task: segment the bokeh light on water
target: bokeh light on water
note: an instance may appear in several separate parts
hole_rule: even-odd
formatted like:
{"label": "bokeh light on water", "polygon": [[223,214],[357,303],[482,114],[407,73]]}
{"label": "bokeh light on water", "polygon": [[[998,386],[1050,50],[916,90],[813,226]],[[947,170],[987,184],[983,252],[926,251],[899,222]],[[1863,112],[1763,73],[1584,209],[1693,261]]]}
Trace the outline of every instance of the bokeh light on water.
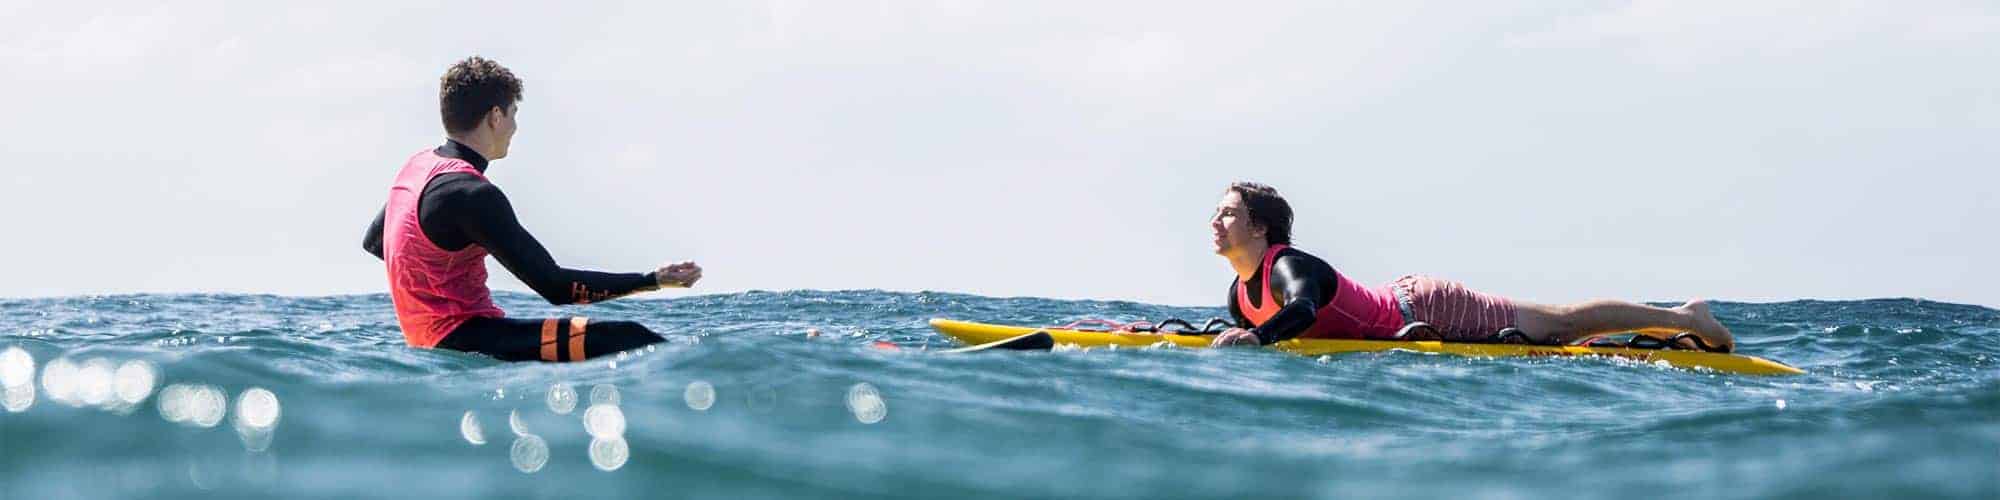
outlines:
{"label": "bokeh light on water", "polygon": [[269,446],[283,411],[275,393],[260,387],[254,387],[241,392],[236,401],[233,425],[248,452],[264,452]]}
{"label": "bokeh light on water", "polygon": [[[0,380],[9,411],[21,412],[34,402],[36,386],[59,392],[63,398],[53,400],[67,406],[99,410],[122,417],[142,408],[153,408],[164,421],[191,429],[212,429],[228,418],[245,452],[234,459],[211,454],[203,436],[218,436],[201,432],[181,433],[182,438],[166,441],[183,452],[179,460],[167,460],[180,474],[151,477],[137,472],[115,473],[90,473],[89,477],[115,489],[146,491],[163,486],[162,480],[202,490],[245,486],[266,487],[276,483],[279,468],[276,457],[268,454],[282,416],[282,406],[276,394],[259,386],[246,389],[233,400],[220,386],[194,381],[167,383],[159,366],[146,359],[119,360],[103,357],[75,358],[59,355],[36,377],[31,356],[0,350]],[[158,440],[131,445],[137,451],[158,445]],[[140,469],[122,468],[114,470],[133,471]]]}
{"label": "bokeh light on water", "polygon": [[516,438],[510,449],[510,456],[513,466],[522,473],[532,474],[542,469],[549,459],[550,451],[547,443],[541,437],[531,434],[526,434]]}
{"label": "bokeh light on water", "polygon": [[475,412],[468,410],[463,415],[460,422],[460,428],[461,436],[469,443],[476,446],[480,446],[486,443],[482,426]]}
{"label": "bokeh light on water", "polygon": [[0,387],[0,404],[8,413],[20,413],[29,410],[36,401],[36,387],[33,383],[14,387]]}
{"label": "bokeh light on water", "polygon": [[237,399],[237,423],[242,426],[253,428],[271,428],[275,426],[282,415],[282,409],[279,401],[274,393],[260,387],[253,387],[242,392]]}
{"label": "bokeh light on water", "polygon": [[0,387],[15,387],[31,383],[34,377],[35,363],[32,354],[16,346],[9,346],[4,350],[0,350]]}
{"label": "bokeh light on water", "polygon": [[517,437],[531,434],[529,429],[526,424],[522,419],[518,410],[510,410],[509,417],[509,427],[511,432]]}
{"label": "bokeh light on water", "polygon": [[155,400],[158,412],[164,421],[181,424],[186,423],[188,409],[187,404],[188,392],[192,390],[190,386],[176,383],[167,386],[161,390],[159,395]]}
{"label": "bokeh light on water", "polygon": [[[120,363],[99,356],[78,362],[65,357],[58,357],[43,367],[40,377],[42,392],[51,401],[73,407],[86,407],[127,415],[146,401],[152,394],[159,377],[157,368],[151,363],[143,360],[130,360]],[[6,409],[13,412],[23,412],[34,403],[36,394],[33,358],[24,351],[14,350],[0,356],[0,369],[6,372],[0,390],[5,392]]]}
{"label": "bokeh light on water", "polygon": [[604,471],[614,471],[624,466],[630,457],[629,445],[622,436],[608,438],[598,437],[593,439],[589,445],[589,456],[594,467]]}
{"label": "bokeh light on water", "polygon": [[548,393],[546,400],[549,409],[556,414],[567,415],[573,411],[578,401],[578,394],[572,385],[564,383],[553,384]]}
{"label": "bokeh light on water", "polygon": [[158,380],[158,370],[150,363],[143,360],[131,360],[120,364],[114,373],[113,388],[116,400],[110,403],[122,412],[127,412],[143,403],[150,396]]}
{"label": "bokeh light on water", "polygon": [[0,353],[0,407],[11,413],[21,413],[31,408],[36,398],[35,372],[36,368],[32,354],[16,346],[10,346]]}
{"label": "bokeh light on water", "polygon": [[627,423],[622,411],[617,405],[600,404],[589,407],[586,411],[583,418],[586,433],[594,437],[603,438],[623,436]]}
{"label": "bokeh light on water", "polygon": [[619,399],[616,387],[608,384],[600,384],[592,389],[593,404],[585,410],[582,418],[586,433],[592,437],[587,449],[588,456],[594,467],[603,471],[614,471],[624,466],[630,457],[629,446],[624,437],[628,423],[622,409],[618,405]]}
{"label": "bokeh light on water", "polygon": [[706,411],[712,407],[716,398],[716,390],[709,382],[697,380],[688,384],[684,392],[684,401],[689,408],[698,411]]}
{"label": "bokeh light on water", "polygon": [[590,395],[590,403],[594,405],[605,404],[612,405],[616,405],[620,404],[620,394],[618,390],[614,385],[608,384],[597,384],[592,389]]}
{"label": "bokeh light on water", "polygon": [[228,404],[226,395],[218,388],[203,384],[173,384],[162,390],[157,402],[162,418],[173,423],[204,428],[211,428],[219,424],[226,414]]}
{"label": "bokeh light on water", "polygon": [[83,362],[75,372],[75,402],[89,406],[104,407],[114,401],[114,377],[116,365],[109,360],[102,358],[91,358]]}
{"label": "bokeh light on water", "polygon": [[77,366],[68,359],[61,356],[52,360],[44,366],[41,376],[41,384],[45,395],[53,402],[72,406],[76,405],[76,378]]}
{"label": "bokeh light on water", "polygon": [[882,421],[887,416],[887,406],[880,393],[872,384],[863,382],[852,385],[846,394],[846,405],[857,421],[866,424],[874,424]]}
{"label": "bokeh light on water", "polygon": [[226,414],[228,404],[226,394],[219,388],[208,385],[200,385],[194,392],[195,397],[191,403],[190,421],[197,426],[205,428],[212,428],[219,424]]}

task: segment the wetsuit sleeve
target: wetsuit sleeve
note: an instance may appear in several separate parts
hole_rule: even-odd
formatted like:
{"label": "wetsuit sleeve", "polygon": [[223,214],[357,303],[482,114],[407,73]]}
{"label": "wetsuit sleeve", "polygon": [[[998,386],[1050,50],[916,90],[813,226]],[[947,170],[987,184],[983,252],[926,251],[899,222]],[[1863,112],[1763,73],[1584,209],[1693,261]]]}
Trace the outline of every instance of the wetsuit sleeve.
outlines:
{"label": "wetsuit sleeve", "polygon": [[1237,290],[1238,282],[1232,280],[1229,290],[1229,294],[1226,300],[1227,309],[1235,327],[1247,329],[1253,328],[1247,318],[1242,314],[1237,302]]}
{"label": "wetsuit sleeve", "polygon": [[1327,280],[1313,279],[1319,274],[1333,272],[1329,267],[1317,266],[1303,258],[1286,256],[1278,258],[1272,267],[1272,282],[1274,286],[1284,291],[1285,301],[1280,311],[1264,324],[1251,330],[1263,345],[1296,337],[1314,325],[1318,310],[1331,302],[1333,290],[1323,288],[1320,283]]}
{"label": "wetsuit sleeve", "polygon": [[652,273],[610,273],[563,268],[559,266],[543,246],[520,225],[511,204],[497,186],[486,182],[468,190],[453,222],[471,241],[485,249],[513,274],[551,304],[559,305],[594,302],[612,299],[636,292],[657,289],[657,283]]}
{"label": "wetsuit sleeve", "polygon": [[384,259],[383,246],[383,239],[386,211],[386,207],[378,215],[366,231],[362,243],[362,248],[368,253],[380,259]]}

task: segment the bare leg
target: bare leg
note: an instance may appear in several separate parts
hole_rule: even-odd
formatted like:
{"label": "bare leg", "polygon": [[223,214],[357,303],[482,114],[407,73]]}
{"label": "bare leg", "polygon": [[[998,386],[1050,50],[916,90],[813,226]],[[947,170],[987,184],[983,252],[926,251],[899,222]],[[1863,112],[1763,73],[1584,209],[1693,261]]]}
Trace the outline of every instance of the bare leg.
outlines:
{"label": "bare leg", "polygon": [[1516,302],[1516,326],[1531,337],[1539,341],[1569,342],[1593,335],[1629,332],[1642,333],[1663,338],[1683,332],[1693,332],[1712,345],[1733,349],[1733,335],[1714,317],[1705,300],[1695,300],[1674,308],[1663,308],[1612,300],[1597,300],[1565,305],[1550,305]]}

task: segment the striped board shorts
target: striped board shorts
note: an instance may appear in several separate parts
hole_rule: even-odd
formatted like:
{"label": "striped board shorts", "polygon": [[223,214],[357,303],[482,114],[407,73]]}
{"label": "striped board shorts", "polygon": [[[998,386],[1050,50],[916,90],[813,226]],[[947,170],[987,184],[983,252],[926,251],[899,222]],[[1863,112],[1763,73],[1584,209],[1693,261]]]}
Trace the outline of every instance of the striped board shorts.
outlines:
{"label": "striped board shorts", "polygon": [[1516,308],[1507,298],[1472,291],[1459,282],[1423,276],[1410,275],[1397,279],[1391,286],[1406,323],[1413,321],[1425,322],[1435,327],[1446,341],[1476,341],[1486,339],[1503,329],[1514,326]]}

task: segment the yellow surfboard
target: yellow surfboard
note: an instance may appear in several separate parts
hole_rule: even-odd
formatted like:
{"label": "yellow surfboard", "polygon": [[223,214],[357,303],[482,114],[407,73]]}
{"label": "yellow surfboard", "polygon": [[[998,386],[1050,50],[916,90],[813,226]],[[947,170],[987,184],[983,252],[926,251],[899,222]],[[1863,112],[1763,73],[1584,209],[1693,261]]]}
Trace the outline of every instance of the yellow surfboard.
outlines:
{"label": "yellow surfboard", "polygon": [[[1661,363],[1680,368],[1700,368],[1722,372],[1753,375],[1804,375],[1803,370],[1778,362],[1748,355],[1679,350],[1447,342],[1435,341],[1349,340],[1343,339],[1292,339],[1271,344],[1278,350],[1309,356],[1355,352],[1375,352],[1399,349],[1410,351],[1478,357],[1526,356],[1531,357],[1605,356],[1647,363]],[[930,320],[929,325],[937,331],[971,345],[985,344],[1040,331],[1048,332],[1057,343],[1084,347],[1117,346],[1145,347],[1163,343],[1190,348],[1208,348],[1212,336],[1111,332],[997,325],[960,321],[939,318]]]}

